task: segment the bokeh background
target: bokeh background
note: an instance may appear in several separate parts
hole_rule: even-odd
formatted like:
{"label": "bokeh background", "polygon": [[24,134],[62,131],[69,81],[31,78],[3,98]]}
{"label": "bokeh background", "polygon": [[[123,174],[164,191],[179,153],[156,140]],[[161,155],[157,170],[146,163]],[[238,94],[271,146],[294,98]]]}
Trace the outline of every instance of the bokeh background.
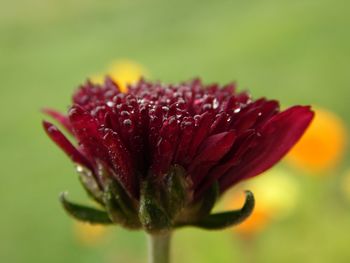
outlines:
{"label": "bokeh background", "polygon": [[[279,99],[285,107],[294,104],[310,104],[322,110],[317,124],[302,147],[265,176],[237,188],[235,192],[240,192],[242,188],[257,189],[257,211],[249,223],[236,229],[216,232],[207,232],[195,229],[184,229],[177,232],[173,240],[173,262],[350,262],[350,159],[348,153],[347,135],[350,122],[350,47],[350,2],[345,0],[312,0],[280,1],[276,0],[222,1],[202,1],[120,0],[111,1],[83,0],[0,0],[0,156],[1,170],[0,193],[0,262],[107,262],[146,262],[146,238],[142,232],[130,232],[117,228],[94,228],[76,223],[63,212],[58,201],[58,193],[68,189],[72,199],[87,203],[87,199],[80,186],[71,163],[48,139],[41,128],[42,107],[49,106],[65,112],[69,105],[71,92],[89,76],[98,81],[100,74],[117,72],[124,81],[142,73],[155,80],[177,82],[199,76],[207,83],[236,81],[240,90],[249,89],[255,98],[262,96]],[[218,210],[240,203],[233,193],[229,193],[219,205]]]}

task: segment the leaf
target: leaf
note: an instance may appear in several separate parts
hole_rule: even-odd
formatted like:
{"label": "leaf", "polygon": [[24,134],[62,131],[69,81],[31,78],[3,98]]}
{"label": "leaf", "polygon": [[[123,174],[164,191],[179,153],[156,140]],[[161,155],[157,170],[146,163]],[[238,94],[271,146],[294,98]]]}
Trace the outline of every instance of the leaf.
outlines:
{"label": "leaf", "polygon": [[66,197],[67,193],[63,192],[60,196],[60,201],[67,213],[76,219],[81,221],[88,222],[92,224],[112,224],[112,222],[106,212],[101,210],[73,203],[67,200]]}
{"label": "leaf", "polygon": [[204,218],[208,216],[209,215],[217,200],[219,195],[219,186],[216,180],[209,189],[203,194],[202,199],[199,200],[192,204],[182,212],[178,218],[177,223],[178,221],[178,225],[182,225],[187,223],[185,222],[196,222],[202,218]]}
{"label": "leaf", "polygon": [[242,222],[247,219],[254,209],[255,201],[254,197],[252,192],[246,190],[246,198],[244,206],[240,210],[236,210],[225,212],[220,213],[212,214],[206,217],[195,222],[183,223],[178,225],[178,227],[187,226],[192,226],[209,230],[217,230],[222,229],[236,225]]}
{"label": "leaf", "polygon": [[180,213],[183,208],[192,200],[193,193],[191,189],[191,184],[190,179],[185,177],[186,171],[181,166],[177,165],[173,165],[169,170],[165,178],[164,202],[168,214],[173,218]]}
{"label": "leaf", "polygon": [[103,193],[100,188],[96,181],[95,177],[93,176],[93,172],[86,168],[82,166],[78,165],[76,169],[78,173],[80,181],[87,193],[89,197],[93,198],[98,203],[103,206],[104,205],[103,200]]}
{"label": "leaf", "polygon": [[199,218],[209,215],[215,204],[218,199],[220,193],[219,186],[218,182],[216,180],[213,184],[206,192],[203,196],[203,198],[199,203],[195,205],[197,210],[196,213]]}
{"label": "leaf", "polygon": [[104,200],[107,211],[111,218],[115,223],[120,224],[128,228],[132,229],[136,229],[142,227],[138,217],[137,211],[135,210],[133,202],[121,186],[116,182],[111,181],[107,184],[104,196]]}
{"label": "leaf", "polygon": [[139,214],[139,219],[146,231],[150,233],[158,233],[164,231],[169,231],[172,224],[171,220],[163,207],[160,202],[156,197],[157,193],[151,182],[147,181],[143,181],[141,188],[141,192]]}

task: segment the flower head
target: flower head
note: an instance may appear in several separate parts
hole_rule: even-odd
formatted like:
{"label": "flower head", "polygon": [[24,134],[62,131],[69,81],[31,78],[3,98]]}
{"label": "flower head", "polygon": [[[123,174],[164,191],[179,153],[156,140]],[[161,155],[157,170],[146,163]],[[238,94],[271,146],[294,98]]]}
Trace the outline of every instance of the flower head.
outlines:
{"label": "flower head", "polygon": [[[234,83],[223,87],[215,84],[207,86],[197,79],[189,82],[176,85],[169,85],[141,80],[137,83],[128,87],[126,92],[122,93],[117,84],[107,77],[104,85],[98,85],[88,82],[79,88],[73,97],[73,103],[66,117],[51,110],[51,115],[63,124],[73,135],[79,144],[76,148],[52,123],[44,122],[44,127],[50,137],[71,159],[78,166],[81,176],[81,180],[88,193],[106,209],[108,216],[102,217],[105,221],[111,220],[131,228],[142,227],[149,231],[189,224],[207,228],[215,228],[213,222],[223,222],[222,216],[209,215],[216,198],[236,183],[260,174],[278,162],[300,138],[313,118],[313,113],[308,106],[295,106],[281,112],[277,101],[263,98],[254,101],[247,92],[236,93]],[[230,216],[238,221],[251,212],[246,206]],[[66,209],[74,211],[77,218],[81,207],[70,203],[63,198]],[[252,196],[248,195],[248,200],[252,200]],[[227,225],[228,217],[224,216]]]}

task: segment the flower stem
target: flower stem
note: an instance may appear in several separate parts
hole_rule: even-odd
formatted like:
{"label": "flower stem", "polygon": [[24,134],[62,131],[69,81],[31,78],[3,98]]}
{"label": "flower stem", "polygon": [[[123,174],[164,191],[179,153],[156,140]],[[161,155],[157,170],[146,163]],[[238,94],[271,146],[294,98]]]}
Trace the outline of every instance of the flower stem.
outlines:
{"label": "flower stem", "polygon": [[148,243],[149,251],[149,263],[169,263],[170,261],[170,242],[171,234],[169,231],[168,233],[156,235],[149,235]]}

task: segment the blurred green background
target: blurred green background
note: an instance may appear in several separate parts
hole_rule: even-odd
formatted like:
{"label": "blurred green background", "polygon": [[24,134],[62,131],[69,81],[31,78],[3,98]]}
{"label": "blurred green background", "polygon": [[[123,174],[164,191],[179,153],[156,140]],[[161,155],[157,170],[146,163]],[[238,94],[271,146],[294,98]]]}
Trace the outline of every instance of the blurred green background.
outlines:
{"label": "blurred green background", "polygon": [[[93,246],[84,245],[75,238],[72,219],[66,216],[58,203],[58,193],[68,189],[75,200],[86,201],[71,163],[48,139],[41,128],[41,121],[44,117],[38,110],[46,105],[63,111],[67,109],[73,89],[91,75],[104,70],[109,63],[118,58],[128,58],[144,65],[151,73],[152,79],[176,82],[200,75],[206,82],[217,81],[223,83],[235,80],[241,89],[249,89],[255,97],[263,96],[280,99],[283,105],[302,104],[320,105],[338,114],[347,126],[350,122],[349,106],[350,90],[350,2],[338,0],[254,1],[180,1],[140,0],[136,1],[58,0],[0,0],[0,117],[0,152],[1,172],[0,195],[0,262],[146,262],[146,239],[143,233],[113,229],[99,242]],[[331,175],[323,178],[311,177],[294,172],[301,187],[301,202],[291,216],[274,224],[254,238],[254,247],[247,249],[246,242],[232,231],[209,232],[193,229],[180,230],[175,234],[173,248],[174,262],[316,262],[350,262],[350,206],[341,193],[342,175],[350,161],[348,156]]]}

